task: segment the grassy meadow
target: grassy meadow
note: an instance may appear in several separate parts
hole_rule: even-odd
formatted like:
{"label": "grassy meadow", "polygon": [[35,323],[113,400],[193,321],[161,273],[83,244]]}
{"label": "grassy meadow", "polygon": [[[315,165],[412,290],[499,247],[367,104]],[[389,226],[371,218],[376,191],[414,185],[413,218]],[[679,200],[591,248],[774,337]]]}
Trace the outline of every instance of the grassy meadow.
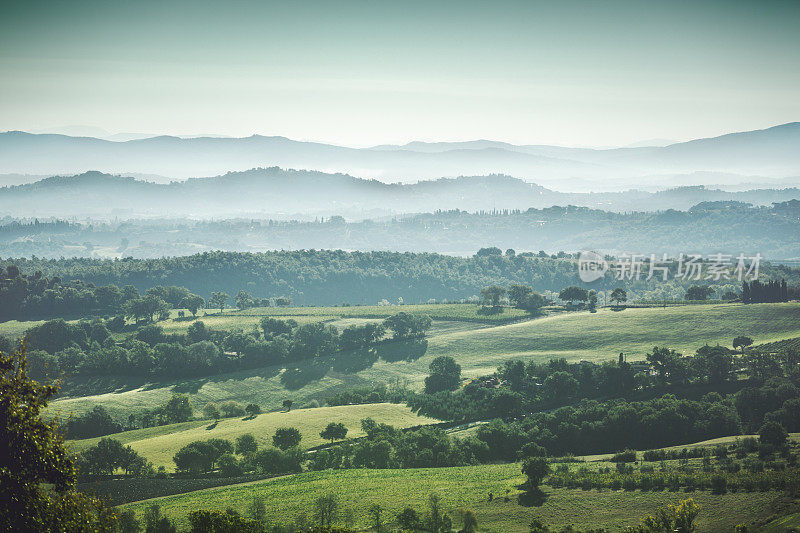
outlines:
{"label": "grassy meadow", "polygon": [[[130,446],[157,466],[164,466],[169,472],[174,470],[173,456],[182,447],[194,441],[215,438],[227,439],[233,442],[239,436],[246,433],[253,434],[261,447],[272,445],[272,436],[279,427],[296,427],[302,435],[301,448],[308,448],[326,443],[318,434],[331,422],[342,422],[348,429],[348,437],[359,437],[364,435],[360,425],[362,419],[370,417],[379,423],[385,423],[402,428],[439,422],[434,419],[414,414],[407,406],[388,403],[298,409],[287,412],[263,413],[253,418],[245,417],[224,418],[217,421],[203,420],[150,428],[139,429],[112,435],[111,437]],[[70,450],[81,451],[95,444],[100,438],[69,441]]]}
{"label": "grassy meadow", "polygon": [[571,524],[587,527],[605,527],[612,531],[635,524],[658,507],[690,497],[703,507],[697,520],[698,532],[732,531],[736,524],[767,518],[771,505],[782,496],[775,492],[741,493],[718,495],[702,492],[584,491],[544,487],[544,501],[528,502],[518,500],[522,492],[516,487],[524,481],[518,463],[462,467],[396,470],[348,470],[311,472],[255,482],[203,490],[125,505],[141,515],[148,504],[157,503],[167,515],[186,527],[186,515],[190,510],[201,508],[224,509],[231,507],[245,514],[255,496],[264,497],[268,514],[277,522],[288,523],[302,513],[310,513],[317,497],[333,493],[337,495],[341,509],[352,509],[357,528],[369,527],[367,511],[375,503],[382,505],[386,519],[391,519],[406,506],[412,506],[419,511],[425,511],[429,494],[438,493],[445,509],[453,514],[455,526],[459,525],[458,510],[468,508],[476,512],[481,532],[527,532],[531,519],[538,518],[555,530]]}

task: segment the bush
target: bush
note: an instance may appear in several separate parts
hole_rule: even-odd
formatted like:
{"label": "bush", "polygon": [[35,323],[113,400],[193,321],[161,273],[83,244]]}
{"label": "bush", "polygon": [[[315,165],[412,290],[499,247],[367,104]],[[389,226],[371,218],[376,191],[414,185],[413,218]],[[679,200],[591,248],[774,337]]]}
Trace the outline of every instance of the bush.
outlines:
{"label": "bush", "polygon": [[727,477],[720,475],[713,475],[710,480],[712,492],[715,494],[723,494],[727,492]]}
{"label": "bush", "polygon": [[635,462],[637,458],[635,450],[627,449],[625,451],[615,454],[611,459],[612,462],[621,463]]}

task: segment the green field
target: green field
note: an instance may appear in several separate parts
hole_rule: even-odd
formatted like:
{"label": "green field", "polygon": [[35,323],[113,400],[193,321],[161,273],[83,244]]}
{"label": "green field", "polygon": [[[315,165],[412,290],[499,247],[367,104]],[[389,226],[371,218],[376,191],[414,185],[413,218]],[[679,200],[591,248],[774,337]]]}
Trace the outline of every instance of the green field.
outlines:
{"label": "green field", "polygon": [[[331,422],[342,422],[348,429],[348,437],[359,437],[364,435],[360,425],[362,419],[370,417],[379,423],[385,423],[401,428],[437,423],[435,419],[417,415],[404,405],[382,403],[371,404],[303,409],[281,412],[264,413],[253,418],[230,418],[213,421],[193,421],[180,424],[134,430],[109,436],[127,444],[157,466],[164,466],[169,471],[174,470],[173,456],[179,449],[193,441],[214,438],[228,439],[233,442],[239,435],[252,432],[261,447],[272,445],[272,436],[278,427],[296,427],[302,434],[301,447],[308,448],[326,443],[318,434]],[[96,443],[100,438],[77,440],[69,443],[71,450],[80,451]]]}
{"label": "green field", "polygon": [[[167,515],[186,526],[185,515],[192,510],[204,508],[224,509],[231,507],[245,513],[254,496],[265,497],[268,514],[277,523],[290,522],[303,512],[313,515],[313,502],[319,496],[331,493],[338,495],[341,510],[352,509],[358,527],[368,527],[367,509],[376,502],[384,507],[386,517],[392,517],[408,505],[424,512],[429,494],[436,493],[441,497],[444,508],[453,514],[458,528],[458,510],[468,508],[476,512],[481,532],[526,532],[532,519],[538,517],[555,530],[570,524],[582,527],[604,527],[613,531],[636,524],[658,507],[690,497],[703,507],[697,520],[698,532],[731,531],[736,524],[765,518],[771,503],[781,497],[777,492],[743,493],[716,495],[707,492],[685,492],[591,491],[544,488],[546,498],[537,505],[520,505],[517,486],[524,481],[519,463],[463,467],[396,470],[351,470],[312,472],[250,483],[209,489],[125,505],[141,515],[149,503],[158,503]],[[487,501],[490,491],[494,495],[493,502]]]}
{"label": "green field", "polygon": [[[800,336],[800,304],[783,304],[715,304],[660,308],[641,308],[618,311],[603,308],[596,313],[582,312],[564,313],[502,325],[492,326],[463,321],[436,321],[424,344],[386,344],[369,356],[349,354],[303,362],[288,371],[280,367],[271,367],[190,380],[166,383],[115,385],[116,390],[102,394],[59,399],[52,404],[52,409],[64,415],[84,412],[98,403],[121,415],[163,404],[174,391],[189,393],[195,406],[199,408],[207,402],[234,399],[245,403],[256,402],[266,409],[277,409],[284,398],[291,398],[299,405],[312,400],[322,402],[337,391],[354,386],[369,386],[375,382],[396,383],[419,389],[427,373],[428,364],[439,355],[453,356],[461,366],[464,377],[473,377],[493,372],[503,361],[514,358],[544,362],[551,358],[563,357],[571,361],[585,360],[600,361],[616,358],[623,351],[630,360],[641,359],[655,345],[667,346],[688,354],[705,344],[719,344],[729,346],[736,335],[749,335],[759,344]],[[297,308],[308,312],[318,309],[320,316],[329,317],[330,309],[351,310],[346,308]],[[81,394],[90,387],[80,387]]]}

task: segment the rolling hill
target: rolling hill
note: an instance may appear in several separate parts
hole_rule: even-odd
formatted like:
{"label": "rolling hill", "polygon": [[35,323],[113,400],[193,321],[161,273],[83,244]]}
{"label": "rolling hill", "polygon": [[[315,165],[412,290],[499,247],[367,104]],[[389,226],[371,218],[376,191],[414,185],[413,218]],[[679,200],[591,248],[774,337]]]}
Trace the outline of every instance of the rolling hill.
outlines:
{"label": "rolling hill", "polygon": [[[284,398],[292,398],[298,406],[316,399],[320,402],[344,389],[355,386],[371,387],[376,382],[405,385],[420,390],[432,359],[441,355],[450,355],[461,365],[464,378],[472,378],[493,372],[504,361],[515,358],[544,362],[552,358],[564,358],[570,361],[588,360],[597,362],[614,359],[622,352],[631,360],[642,359],[653,346],[666,346],[688,354],[706,344],[729,346],[736,335],[750,335],[758,344],[800,336],[800,304],[715,304],[657,308],[628,309],[618,312],[603,308],[595,314],[587,312],[564,313],[502,325],[479,324],[463,321],[438,321],[424,342],[389,343],[368,354],[342,354],[335,357],[301,362],[293,368],[271,367],[194,379],[149,384],[123,379],[112,381],[76,380],[65,388],[65,396],[51,403],[50,410],[63,416],[86,411],[100,404],[119,417],[165,403],[173,392],[187,392],[198,410],[208,401],[218,402],[233,399],[244,403],[257,402],[265,409],[277,409]],[[337,315],[352,318],[354,308],[316,308],[318,320],[329,320]],[[299,308],[295,315],[308,317],[310,308]],[[385,312],[390,315],[398,309],[389,307]]]}
{"label": "rolling hill", "polygon": [[[439,421],[428,417],[415,415],[407,406],[388,403],[297,409],[287,412],[273,412],[260,414],[253,418],[245,417],[226,418],[218,421],[201,420],[129,431],[109,436],[129,445],[157,467],[163,466],[169,471],[175,470],[173,456],[182,447],[194,441],[215,438],[227,439],[232,442],[245,433],[252,433],[261,447],[272,446],[272,436],[279,427],[296,427],[302,435],[301,448],[309,448],[326,443],[318,434],[331,422],[342,422],[348,429],[348,438],[356,438],[364,435],[360,425],[362,419],[370,417],[379,423],[384,423],[400,428],[431,424]],[[69,450],[79,452],[95,444],[99,438],[68,441]]]}
{"label": "rolling hill", "polygon": [[778,177],[800,176],[800,123],[790,123],[763,130],[737,133],[660,147],[625,148],[602,150],[527,145],[521,146],[485,141],[465,143],[414,143],[400,147],[380,147],[360,149],[291,140],[283,137],[211,138],[181,138],[164,136],[118,142],[85,137],[44,134],[37,135],[16,131],[0,133],[0,173],[44,174],[79,173],[94,169],[112,173],[135,172],[181,178],[210,175],[262,166],[345,172],[356,168],[360,177],[407,182],[444,176],[504,173],[550,185],[572,181],[599,184],[610,177],[628,179],[630,185],[643,176],[681,172],[708,171]]}

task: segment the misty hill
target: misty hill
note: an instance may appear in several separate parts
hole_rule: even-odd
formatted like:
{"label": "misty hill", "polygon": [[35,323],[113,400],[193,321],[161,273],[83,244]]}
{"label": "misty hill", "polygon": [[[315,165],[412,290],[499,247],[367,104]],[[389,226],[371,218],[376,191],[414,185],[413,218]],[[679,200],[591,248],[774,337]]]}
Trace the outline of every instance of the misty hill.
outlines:
{"label": "misty hill", "polygon": [[731,200],[702,202],[686,210],[616,213],[603,210],[572,206],[470,213],[457,210],[349,222],[337,216],[313,221],[285,221],[245,218],[212,220],[158,219],[73,223],[62,221],[23,220],[0,223],[0,257],[36,256],[53,258],[74,256],[151,258],[185,255],[203,251],[257,251],[313,249],[376,250],[406,252],[436,252],[454,255],[472,255],[478,248],[495,246],[537,253],[540,249],[550,253],[591,249],[611,254],[712,253],[724,252],[734,255],[759,253],[771,260],[800,259],[800,201],[794,200],[763,208]]}
{"label": "misty hill", "polygon": [[458,209],[469,211],[540,208],[556,205],[572,205],[599,208],[609,211],[652,211],[670,209],[684,210],[699,202],[731,200],[763,205],[800,198],[799,189],[760,189],[732,192],[702,187],[680,187],[654,193],[633,190],[615,193],[562,193],[509,176],[497,175],[446,178],[409,184],[391,184],[340,174],[268,168],[162,184],[140,180],[130,177],[91,172],[73,176],[58,176],[23,185],[0,188],[0,212],[13,217],[60,217],[129,218],[162,216],[199,218],[220,217],[248,217],[284,219],[339,215],[351,219],[378,218],[388,215]]}
{"label": "misty hill", "polygon": [[611,178],[623,188],[673,185],[664,181],[663,175],[701,171],[745,176],[752,175],[773,178],[800,177],[800,123],[790,123],[763,130],[737,133],[671,145],[600,150],[539,145],[518,145],[489,141],[474,141],[462,143],[412,143],[402,146],[385,146],[357,149],[312,142],[300,142],[281,137],[214,138],[210,137],[184,138],[164,136],[118,142],[87,137],[9,132],[0,134],[0,173],[41,174],[77,174],[93,169],[115,174],[134,173],[162,175],[177,178],[212,175],[258,167],[277,167],[349,173],[360,177],[402,182],[465,175],[508,174],[559,190],[601,190]]}

